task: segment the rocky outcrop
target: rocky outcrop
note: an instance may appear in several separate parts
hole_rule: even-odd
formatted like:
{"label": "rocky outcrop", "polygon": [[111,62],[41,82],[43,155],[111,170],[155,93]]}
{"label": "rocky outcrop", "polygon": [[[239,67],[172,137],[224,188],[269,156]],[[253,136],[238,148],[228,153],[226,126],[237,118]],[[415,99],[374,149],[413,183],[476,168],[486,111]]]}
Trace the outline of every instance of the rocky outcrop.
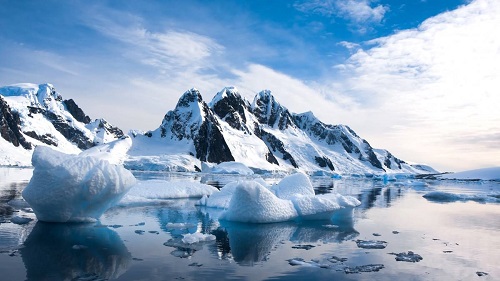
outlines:
{"label": "rocky outcrop", "polygon": [[16,112],[13,112],[5,100],[0,95],[0,136],[7,141],[11,143],[17,147],[21,146],[26,149],[31,149],[32,145],[27,141],[21,132],[20,125],[21,122],[19,116]]}
{"label": "rocky outcrop", "polygon": [[66,108],[70,113],[76,120],[85,124],[89,124],[91,121],[90,117],[86,115],[85,114],[81,108],[75,103],[73,99],[68,99],[70,100],[64,100],[63,102],[66,107]]}

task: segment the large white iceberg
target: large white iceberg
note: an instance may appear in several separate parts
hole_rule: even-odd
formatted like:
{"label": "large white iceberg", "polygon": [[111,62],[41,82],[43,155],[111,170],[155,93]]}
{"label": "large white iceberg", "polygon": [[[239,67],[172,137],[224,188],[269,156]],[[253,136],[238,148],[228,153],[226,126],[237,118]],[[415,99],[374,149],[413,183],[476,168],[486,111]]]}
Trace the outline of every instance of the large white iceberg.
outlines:
{"label": "large white iceberg", "polygon": [[305,220],[320,220],[333,219],[341,221],[352,215],[352,209],[360,204],[359,200],[353,197],[336,194],[315,195],[312,185],[308,177],[300,172],[286,177],[280,181],[277,185],[267,188],[256,181],[242,181],[229,183],[218,192],[214,192],[210,197],[204,197],[199,201],[199,205],[214,208],[220,208],[225,210],[220,216],[221,219],[231,221],[258,223],[264,223],[288,221],[296,219]]}
{"label": "large white iceberg", "polygon": [[32,163],[35,169],[29,184],[22,192],[24,199],[29,203],[39,220],[50,222],[74,222],[95,221],[110,207],[116,204],[122,197],[136,182],[135,176],[121,165],[110,164],[107,160],[103,160],[99,157],[91,156],[68,155],[54,150],[48,147],[39,146],[35,149],[32,159]]}
{"label": "large white iceberg", "polygon": [[293,219],[297,217],[297,213],[291,201],[278,198],[271,191],[256,182],[248,181],[246,182],[241,182],[236,186],[228,207],[226,211],[221,218],[226,220],[233,221],[256,223],[266,223],[286,221]]}

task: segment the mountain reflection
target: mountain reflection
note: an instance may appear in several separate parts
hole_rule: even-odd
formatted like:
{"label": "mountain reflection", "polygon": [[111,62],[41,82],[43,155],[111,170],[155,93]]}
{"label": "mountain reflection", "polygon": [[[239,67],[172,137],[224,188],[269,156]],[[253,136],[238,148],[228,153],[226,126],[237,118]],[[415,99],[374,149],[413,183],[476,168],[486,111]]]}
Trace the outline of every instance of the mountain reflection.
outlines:
{"label": "mountain reflection", "polygon": [[317,243],[318,241],[332,243],[337,243],[355,238],[359,233],[355,230],[351,224],[337,226],[331,225],[325,225],[326,222],[292,222],[265,224],[248,224],[223,221],[220,228],[215,231],[217,239],[215,250],[218,256],[227,256],[230,252],[233,259],[240,265],[251,266],[259,262],[266,261],[273,250],[277,248],[279,245],[288,241],[295,243]]}
{"label": "mountain reflection", "polygon": [[65,224],[37,222],[35,226],[24,243],[24,247],[20,249],[21,256],[27,271],[27,280],[82,280],[111,279],[117,278],[127,270],[131,259],[131,255],[117,233],[107,228],[90,224]]}

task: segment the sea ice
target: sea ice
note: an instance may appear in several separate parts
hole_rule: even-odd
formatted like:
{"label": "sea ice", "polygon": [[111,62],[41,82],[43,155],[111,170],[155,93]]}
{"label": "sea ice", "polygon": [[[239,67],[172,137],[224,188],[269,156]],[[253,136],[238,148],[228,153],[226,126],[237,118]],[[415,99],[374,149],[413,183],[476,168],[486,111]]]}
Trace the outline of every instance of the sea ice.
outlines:
{"label": "sea ice", "polygon": [[212,241],[216,240],[216,236],[211,234],[205,234],[197,232],[196,233],[188,234],[183,235],[182,242],[188,244],[192,244],[196,243]]}
{"label": "sea ice", "polygon": [[28,185],[22,192],[24,199],[29,203],[39,220],[50,222],[73,222],[94,221],[101,216],[103,212],[118,202],[122,197],[136,182],[134,176],[121,165],[114,165],[105,160],[90,156],[84,156],[70,155],[56,151],[48,147],[38,146],[33,153],[32,162],[34,168],[33,175]]}
{"label": "sea ice", "polygon": [[[242,163],[238,162],[234,162],[233,161],[229,162],[223,162],[215,166],[210,169],[210,173],[217,174],[230,174],[249,175],[253,175],[254,173],[252,170]],[[205,172],[206,168],[202,171]]]}
{"label": "sea ice", "polygon": [[387,246],[387,242],[386,241],[372,240],[356,240],[355,242],[359,248],[370,249],[383,249]]}
{"label": "sea ice", "polygon": [[423,197],[430,201],[444,203],[455,202],[459,201],[461,202],[472,201],[480,203],[500,203],[500,196],[497,194],[457,194],[441,191],[433,191],[425,194]]}
{"label": "sea ice", "polygon": [[415,252],[409,251],[406,253],[407,252],[397,253],[391,253],[389,254],[396,255],[396,261],[413,262],[418,262],[422,260],[423,258],[418,254],[413,253]]}
{"label": "sea ice", "polygon": [[198,198],[219,191],[214,187],[209,185],[188,181],[175,181],[153,180],[149,180],[145,181],[138,181],[123,198],[119,203],[121,206],[126,205],[130,205],[144,203],[153,203],[161,199],[195,198]]}
{"label": "sea ice", "polygon": [[365,265],[350,267],[346,267],[343,271],[347,274],[359,273],[364,272],[377,272],[385,267],[384,266],[383,264],[367,264],[369,265]]}

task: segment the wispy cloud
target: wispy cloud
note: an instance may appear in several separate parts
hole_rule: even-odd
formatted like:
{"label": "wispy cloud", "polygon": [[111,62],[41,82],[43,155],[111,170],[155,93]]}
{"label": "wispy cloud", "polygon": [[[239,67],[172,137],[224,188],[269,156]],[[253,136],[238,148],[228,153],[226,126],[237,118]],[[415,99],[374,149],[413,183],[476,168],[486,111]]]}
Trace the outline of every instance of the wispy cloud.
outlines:
{"label": "wispy cloud", "polygon": [[295,2],[294,7],[298,10],[305,13],[313,13],[328,17],[337,17],[345,19],[355,26],[357,31],[361,33],[365,33],[371,24],[377,24],[381,23],[385,15],[389,10],[389,6],[386,5],[376,4],[377,1],[369,0],[306,0],[308,1]]}
{"label": "wispy cloud", "polygon": [[161,71],[165,73],[182,69],[194,71],[209,67],[212,58],[223,53],[224,47],[211,38],[192,32],[177,29],[167,28],[162,32],[154,32],[145,28],[141,23],[141,19],[128,14],[128,20],[117,22],[103,16],[95,15],[87,20],[87,24],[104,35],[124,43],[123,50],[123,54],[144,64],[156,67]]}

